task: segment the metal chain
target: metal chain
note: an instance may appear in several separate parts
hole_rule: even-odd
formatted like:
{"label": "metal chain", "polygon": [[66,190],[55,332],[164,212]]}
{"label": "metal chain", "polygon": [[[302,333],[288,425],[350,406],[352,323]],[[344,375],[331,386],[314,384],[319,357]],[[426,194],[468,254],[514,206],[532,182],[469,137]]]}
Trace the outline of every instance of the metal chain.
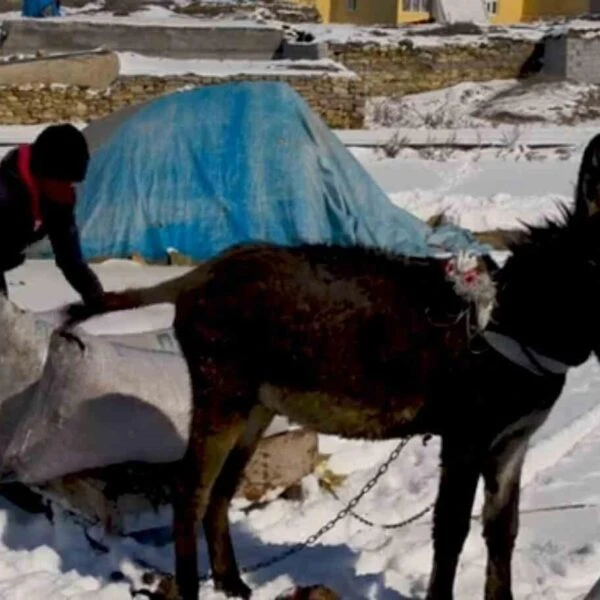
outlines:
{"label": "metal chain", "polygon": [[[399,529],[413,523],[431,510],[435,506],[435,501],[414,515],[396,523],[388,524],[381,524],[375,523],[361,516],[353,510],[366,495],[370,492],[380,479],[388,471],[390,464],[396,460],[411,438],[406,438],[401,440],[390,454],[386,461],[380,465],[375,474],[347,504],[337,514],[314,533],[298,544],[279,554],[240,569],[241,574],[249,574],[267,568],[284,560],[300,552],[317,541],[336,526],[339,521],[350,515],[367,526],[384,529]],[[563,505],[521,510],[520,514],[596,507],[596,504],[582,504]],[[138,566],[152,570],[155,574],[159,574],[165,577],[171,576],[143,560],[135,559]],[[92,540],[84,526],[86,537],[92,546],[98,545],[97,550],[108,552],[108,548],[100,548],[101,544]],[[206,573],[199,576],[199,582],[209,581],[212,577],[210,573]],[[328,487],[328,492],[341,502],[342,500],[332,488]],[[145,590],[132,591],[132,597],[146,593]],[[470,519],[479,520],[482,515],[473,515]]]}
{"label": "metal chain", "polygon": [[[386,530],[390,530],[399,529],[409,525],[419,519],[433,509],[435,502],[432,502],[419,512],[401,521],[393,523],[385,524],[376,523],[366,518],[351,510],[349,513],[353,518],[366,525],[373,528],[378,528]],[[328,487],[327,490],[334,498],[343,503],[343,501],[333,488]]]}
{"label": "metal chain", "polygon": [[[365,524],[386,529],[395,529],[406,526],[415,521],[432,509],[432,505],[399,523],[379,526],[356,514],[353,510],[366,495],[370,492],[380,479],[388,471],[390,464],[396,460],[411,438],[404,438],[397,445],[386,460],[379,467],[374,475],[361,489],[337,514],[314,533],[309,536],[303,541],[283,552],[270,558],[245,567],[239,571],[243,574],[249,574],[266,568],[283,561],[312,545],[336,526],[336,524],[350,514]],[[136,563],[144,568],[149,568],[156,573],[161,573],[164,577],[169,575],[142,560],[136,559]],[[199,576],[199,582],[209,581],[212,577],[210,573],[205,573]],[[132,591],[133,595],[139,595],[140,591]],[[337,494],[330,490],[338,499]]]}
{"label": "metal chain", "polygon": [[[303,541],[283,552],[270,558],[245,567],[241,569],[241,574],[248,574],[266,568],[283,561],[291,556],[296,554],[313,544],[329,531],[333,529],[338,522],[350,514],[353,514],[353,510],[358,504],[370,491],[388,470],[391,463],[395,461],[411,438],[406,438],[401,440],[390,454],[386,461],[380,465],[375,474],[351,500],[331,519],[318,530]],[[428,509],[406,520],[406,526],[427,512]],[[199,578],[202,582],[207,581],[211,578],[210,574],[204,574]]]}

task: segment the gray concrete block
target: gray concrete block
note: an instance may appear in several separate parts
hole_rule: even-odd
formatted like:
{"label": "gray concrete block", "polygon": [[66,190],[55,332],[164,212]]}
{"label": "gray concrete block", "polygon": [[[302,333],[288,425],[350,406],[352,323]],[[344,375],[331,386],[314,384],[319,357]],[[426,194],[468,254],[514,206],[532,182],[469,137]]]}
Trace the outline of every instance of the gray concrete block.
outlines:
{"label": "gray concrete block", "polygon": [[88,53],[52,56],[14,62],[0,63],[0,86],[16,86],[30,84],[59,84],[104,89],[108,87],[118,78],[120,66],[118,58],[114,52],[94,52]]}
{"label": "gray concrete block", "polygon": [[277,28],[261,27],[217,27],[132,25],[96,22],[45,20],[7,20],[2,23],[2,28],[8,34],[0,49],[3,54],[30,53],[40,50],[48,52],[64,52],[86,50],[101,47],[115,51],[126,51],[177,58],[244,59],[269,60],[278,54],[283,38],[283,31]]}
{"label": "gray concrete block", "polygon": [[281,48],[281,58],[295,60],[316,60],[324,58],[328,58],[329,54],[327,44],[314,41],[315,42],[297,42],[284,39]]}
{"label": "gray concrete block", "polygon": [[558,78],[562,79],[566,78],[567,66],[567,41],[565,37],[562,36],[558,37],[550,37],[545,40],[544,59],[541,73],[546,76]]}

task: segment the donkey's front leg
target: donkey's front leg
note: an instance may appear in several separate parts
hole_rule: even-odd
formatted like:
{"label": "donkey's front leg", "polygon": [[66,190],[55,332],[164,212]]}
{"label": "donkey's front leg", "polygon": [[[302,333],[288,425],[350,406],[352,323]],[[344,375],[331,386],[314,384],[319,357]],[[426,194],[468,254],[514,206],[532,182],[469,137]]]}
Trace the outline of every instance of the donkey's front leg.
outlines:
{"label": "donkey's front leg", "polygon": [[465,447],[464,443],[443,439],[442,444],[442,468],[438,495],[435,508],[433,533],[434,543],[433,567],[426,600],[452,600],[455,575],[460,553],[469,530],[471,513],[480,470],[480,464],[478,454],[474,449]]}
{"label": "donkey's front leg", "polygon": [[521,472],[527,446],[528,436],[513,440],[502,449],[492,449],[485,463],[483,471],[485,486],[485,500],[483,512],[483,532],[488,552],[485,591],[485,600],[512,600],[511,581],[511,563],[513,550],[519,524],[519,515],[518,510]]}

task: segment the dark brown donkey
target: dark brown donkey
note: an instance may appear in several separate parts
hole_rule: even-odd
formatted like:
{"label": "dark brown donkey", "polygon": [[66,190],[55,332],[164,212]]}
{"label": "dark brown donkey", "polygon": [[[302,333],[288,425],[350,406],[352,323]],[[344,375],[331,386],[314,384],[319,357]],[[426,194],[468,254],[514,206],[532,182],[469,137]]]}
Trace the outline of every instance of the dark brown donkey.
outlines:
{"label": "dark brown donkey", "polygon": [[[497,305],[486,331],[473,338],[464,299],[456,294],[444,271],[444,260],[412,259],[359,248],[316,246],[285,248],[262,244],[235,248],[179,278],[151,288],[107,294],[107,311],[169,301],[176,303],[175,330],[189,368],[193,392],[193,415],[188,452],[182,460],[173,497],[177,587],[183,600],[196,600],[199,592],[196,543],[198,519],[203,521],[215,585],[228,595],[248,598],[252,592],[240,577],[229,532],[228,507],[243,470],[261,435],[276,413],[328,435],[377,440],[429,433],[442,437],[441,476],[433,526],[434,558],[427,599],[451,600],[458,559],[468,530],[475,491],[480,475],[485,482],[484,533],[488,554],[485,600],[511,600],[511,558],[518,527],[519,481],[529,437],[543,422],[562,391],[568,368],[585,362],[600,341],[600,215],[590,217],[582,209],[575,215],[565,213],[563,222],[532,229],[497,276]],[[90,315],[75,305],[70,313],[79,319]]]}

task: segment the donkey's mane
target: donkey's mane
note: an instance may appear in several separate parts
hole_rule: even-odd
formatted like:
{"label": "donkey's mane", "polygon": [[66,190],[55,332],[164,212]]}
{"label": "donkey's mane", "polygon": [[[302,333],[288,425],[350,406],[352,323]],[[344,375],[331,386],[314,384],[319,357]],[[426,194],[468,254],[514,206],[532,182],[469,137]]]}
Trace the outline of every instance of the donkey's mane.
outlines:
{"label": "donkey's mane", "polygon": [[559,204],[559,218],[545,218],[541,224],[537,225],[522,223],[525,228],[524,234],[517,240],[508,244],[508,248],[514,257],[519,256],[546,253],[554,247],[560,247],[562,251],[576,250],[580,248],[585,238],[582,234],[586,223],[583,219],[579,218],[575,211],[563,204]]}

